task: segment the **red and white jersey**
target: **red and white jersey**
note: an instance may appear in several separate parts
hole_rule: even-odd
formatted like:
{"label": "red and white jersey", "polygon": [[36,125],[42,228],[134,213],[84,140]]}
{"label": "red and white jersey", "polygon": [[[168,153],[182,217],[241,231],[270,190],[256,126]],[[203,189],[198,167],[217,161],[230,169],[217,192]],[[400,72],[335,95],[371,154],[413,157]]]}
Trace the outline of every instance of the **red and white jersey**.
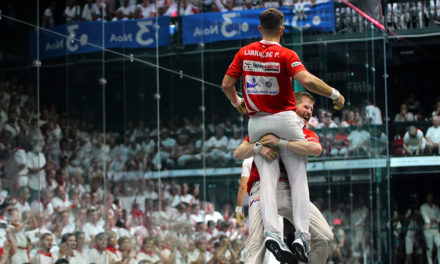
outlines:
{"label": "red and white jersey", "polygon": [[[247,166],[246,170],[250,170],[250,173],[249,178],[247,184],[247,191],[249,195],[254,182],[255,182],[260,180],[260,176],[258,170],[254,161],[253,160],[251,166],[249,162],[243,162],[243,170],[245,169],[244,167]],[[319,137],[313,131],[308,129],[304,127],[303,131],[305,135],[305,139],[308,141],[319,143]],[[280,159],[280,181],[284,181],[287,177],[287,173],[285,168],[284,165]],[[246,137],[244,140],[249,142],[249,137]]]}
{"label": "red and white jersey", "polygon": [[256,114],[258,112],[275,113],[292,110],[296,111],[292,79],[297,73],[306,69],[295,52],[287,48],[281,46],[279,43],[262,40],[243,47],[236,55],[226,74],[237,79],[243,76],[243,95],[249,116]]}

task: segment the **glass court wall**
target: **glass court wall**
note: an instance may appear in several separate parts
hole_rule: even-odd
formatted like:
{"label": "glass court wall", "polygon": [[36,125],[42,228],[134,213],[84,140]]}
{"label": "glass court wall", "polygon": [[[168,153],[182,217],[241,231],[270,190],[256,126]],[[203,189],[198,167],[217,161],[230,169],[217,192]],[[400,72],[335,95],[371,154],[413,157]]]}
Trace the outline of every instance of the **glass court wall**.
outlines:
{"label": "glass court wall", "polygon": [[[230,104],[221,90],[221,81],[236,52],[259,37],[247,38],[244,23],[232,29],[243,35],[236,40],[212,42],[203,38],[198,43],[185,44],[182,10],[176,17],[158,16],[146,19],[110,21],[120,15],[112,1],[99,1],[93,22],[79,22],[77,16],[63,18],[65,3],[59,3],[52,9],[57,27],[46,27],[49,2],[37,1],[27,13],[11,3],[2,6],[0,23],[3,36],[9,36],[2,44],[2,56],[0,73],[1,125],[2,216],[8,227],[2,235],[4,257],[20,263],[29,258],[40,258],[43,251],[52,250],[54,258],[88,258],[85,263],[115,263],[143,258],[166,263],[190,263],[201,257],[203,263],[211,260],[244,263],[244,247],[248,232],[248,225],[240,226],[235,219],[236,198],[240,183],[242,161],[235,158],[234,151],[246,136],[248,117],[240,115]],[[433,124],[430,119],[396,124],[390,110],[389,91],[388,85],[396,86],[387,66],[391,58],[393,42],[385,33],[350,9],[338,4],[334,6],[336,29],[331,33],[308,32],[297,28],[283,36],[282,44],[296,51],[309,71],[340,91],[347,98],[343,111],[334,111],[331,100],[317,95],[310,127],[319,137],[323,150],[322,155],[308,159],[308,176],[311,201],[319,208],[335,235],[328,260],[345,263],[399,263],[407,257],[402,243],[409,232],[415,230],[414,240],[422,238],[423,225],[417,212],[405,216],[406,208],[419,209],[429,189],[399,204],[399,190],[392,186],[392,175],[406,174],[406,164],[416,162],[413,173],[426,173],[424,162],[435,164],[436,158],[427,147],[412,157],[404,152],[403,137],[412,124],[424,131]],[[426,247],[415,245],[413,259],[425,258]],[[29,241],[20,241],[15,232],[22,224]],[[46,233],[52,234],[53,242],[48,246]],[[246,217],[250,201],[246,198],[244,208]],[[242,93],[241,79],[235,87]],[[201,25],[210,24],[201,16]],[[405,185],[405,179],[399,178],[398,184]],[[77,2],[82,10],[87,3]],[[295,91],[304,89],[295,84]]]}

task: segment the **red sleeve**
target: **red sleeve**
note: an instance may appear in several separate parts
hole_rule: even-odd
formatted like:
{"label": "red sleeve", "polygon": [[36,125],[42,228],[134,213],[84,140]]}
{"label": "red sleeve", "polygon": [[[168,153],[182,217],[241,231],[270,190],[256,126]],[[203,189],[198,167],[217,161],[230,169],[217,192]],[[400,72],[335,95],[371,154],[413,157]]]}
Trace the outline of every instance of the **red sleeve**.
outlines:
{"label": "red sleeve", "polygon": [[237,79],[238,79],[241,77],[242,73],[242,58],[241,53],[242,55],[242,51],[240,48],[240,51],[236,54],[234,59],[230,66],[229,67],[226,73],[226,75],[228,75]]}
{"label": "red sleeve", "polygon": [[293,77],[299,72],[302,71],[306,70],[306,69],[300,60],[298,56],[294,51],[287,49],[287,51],[285,53],[285,58],[286,68],[288,71],[290,76]]}
{"label": "red sleeve", "polygon": [[312,141],[315,142],[320,143],[319,138],[314,132],[310,130],[305,128],[304,131],[303,129],[305,135],[305,139],[308,141]]}
{"label": "red sleeve", "polygon": [[249,141],[249,137],[248,135],[245,139],[244,137],[244,141],[250,142]]}

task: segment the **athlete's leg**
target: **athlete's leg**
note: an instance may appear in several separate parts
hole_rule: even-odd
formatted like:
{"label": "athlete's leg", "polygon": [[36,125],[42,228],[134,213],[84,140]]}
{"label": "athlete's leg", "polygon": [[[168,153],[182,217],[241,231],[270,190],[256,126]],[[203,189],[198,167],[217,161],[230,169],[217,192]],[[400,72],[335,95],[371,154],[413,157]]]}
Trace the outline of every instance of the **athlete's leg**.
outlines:
{"label": "athlete's leg", "polygon": [[[320,212],[318,208],[314,204],[310,203],[310,226],[311,242],[310,259],[310,263],[317,264],[322,263],[322,264],[326,263],[327,258],[331,250],[332,243],[333,239],[333,234],[327,222]],[[278,186],[278,194],[277,198],[279,214],[288,220],[293,224],[292,213],[292,207],[290,187],[287,182],[280,182]]]}
{"label": "athlete's leg", "polygon": [[264,244],[263,224],[262,221],[260,205],[260,182],[255,182],[251,190],[249,200],[249,213],[248,222],[249,234],[246,245],[245,259],[245,263],[254,264],[262,264],[265,253],[266,248]]}
{"label": "athlete's leg", "polygon": [[310,262],[314,264],[315,263],[325,263],[330,253],[333,239],[333,234],[327,222],[317,207],[312,203],[310,203],[310,225],[311,241]]}
{"label": "athlete's leg", "polygon": [[[249,132],[250,142],[255,142],[265,135],[271,133],[288,140],[294,140],[305,139],[302,131],[303,121],[295,112],[290,111],[273,114],[266,114],[262,113],[250,118],[248,128]],[[280,230],[277,223],[277,217],[278,213],[276,205],[276,200],[277,184],[280,172],[278,160],[270,161],[258,155],[254,155],[254,160],[260,174],[261,185],[264,186],[261,190],[261,207],[263,223],[265,230],[276,234],[280,234]]]}
{"label": "athlete's leg", "polygon": [[307,158],[306,156],[297,154],[287,150],[280,150],[279,154],[285,166],[287,173],[291,190],[292,210],[293,219],[296,230],[295,235],[303,234],[306,239],[310,241],[309,224],[310,226],[310,203],[308,186],[306,170]]}

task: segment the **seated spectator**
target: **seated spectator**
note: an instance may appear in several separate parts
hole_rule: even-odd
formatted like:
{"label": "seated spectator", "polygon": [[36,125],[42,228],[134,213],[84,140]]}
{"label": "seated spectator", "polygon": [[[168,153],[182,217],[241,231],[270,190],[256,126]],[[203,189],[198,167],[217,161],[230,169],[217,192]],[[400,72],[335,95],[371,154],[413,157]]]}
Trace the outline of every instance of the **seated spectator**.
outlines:
{"label": "seated spectator", "polygon": [[20,187],[18,191],[18,196],[14,198],[14,203],[15,201],[14,207],[18,210],[20,214],[23,214],[24,212],[31,211],[31,208],[28,201],[29,201],[30,197],[30,192],[28,188],[26,187]]}
{"label": "seated spectator", "polygon": [[85,242],[85,236],[84,232],[80,231],[79,231],[75,233],[76,243],[76,248],[75,248],[73,257],[70,258],[69,261],[72,264],[79,264],[86,263],[87,259],[87,254],[88,250],[84,247],[86,247]]}
{"label": "seated spectator", "polygon": [[197,160],[194,155],[194,153],[195,149],[193,144],[190,140],[188,135],[184,134],[181,134],[180,136],[179,134],[177,146],[174,147],[171,153],[171,158],[176,162],[179,167],[183,167],[187,165],[187,163],[193,161]]}
{"label": "seated spectator", "polygon": [[426,145],[426,140],[425,140],[423,132],[419,129],[418,129],[414,126],[410,126],[404,136],[403,148],[404,148],[406,156],[407,155],[419,155],[424,153]]}
{"label": "seated spectator", "polygon": [[205,144],[207,148],[207,152],[206,156],[207,160],[211,163],[215,163],[219,162],[221,164],[225,164],[226,161],[228,157],[226,151],[228,140],[228,138],[224,135],[223,128],[219,127],[217,127],[215,136],[212,136]]}
{"label": "seated spectator", "polygon": [[356,124],[356,130],[353,131],[349,134],[348,139],[350,143],[349,147],[347,152],[346,150],[345,157],[347,157],[354,154],[357,155],[363,154],[366,155],[369,153],[369,145],[370,135],[367,131],[363,129],[363,122],[362,120],[358,120]]}
{"label": "seated spectator", "polygon": [[364,110],[365,120],[367,124],[376,125],[381,125],[383,124],[382,119],[381,112],[379,108],[373,104],[367,101],[364,101],[364,105],[365,105],[363,109]]}
{"label": "seated spectator", "polygon": [[12,256],[11,263],[30,263],[30,258],[28,253],[29,247],[29,240],[26,234],[28,228],[28,224],[30,224],[30,218],[29,218],[22,222],[22,218],[18,210],[14,208],[8,210],[7,217],[13,238],[17,247],[17,252]]}
{"label": "seated spectator", "polygon": [[[234,129],[233,134],[233,138],[230,138],[227,145],[227,150],[229,157],[227,157],[231,160],[235,160],[235,156],[234,157],[235,150],[241,143],[242,142],[240,130],[236,129]],[[242,161],[238,160],[235,161],[239,162],[241,164]]]}
{"label": "seated spectator", "polygon": [[142,9],[140,7],[136,6],[134,9],[132,17],[132,19],[142,19],[143,17],[142,13]]}
{"label": "seated spectator", "polygon": [[110,263],[110,259],[106,249],[107,246],[108,236],[106,233],[102,232],[99,232],[94,239],[94,244],[95,246],[91,249],[89,251],[87,258],[88,263]]}
{"label": "seated spectator", "polygon": [[[172,150],[176,145],[176,140],[170,137],[169,136],[169,129],[165,128],[164,127],[161,131],[161,138],[160,145],[161,149],[160,154],[160,160],[168,166],[172,167],[174,164],[173,160],[171,158],[171,154]],[[152,162],[157,168],[159,164],[159,153],[156,153],[155,157],[153,158]]]}
{"label": "seated spectator", "polygon": [[355,116],[355,115],[354,111],[350,110],[344,110],[343,112],[341,126],[344,127],[348,127],[355,126],[356,121]]}
{"label": "seated spectator", "polygon": [[144,0],[137,6],[141,8],[143,18],[155,17],[157,14],[157,12],[156,5],[149,0]]}
{"label": "seated spectator", "polygon": [[[88,222],[84,225],[83,230],[85,233],[85,237],[86,241],[94,241],[97,234],[104,232],[104,225],[103,221],[99,221],[101,220],[98,212],[96,208],[91,208],[87,210]],[[104,251],[106,246],[107,243],[105,243]],[[106,241],[107,242],[107,239],[103,239]]]}
{"label": "seated spectator", "polygon": [[408,112],[408,108],[406,104],[405,103],[401,105],[401,111],[397,114],[396,115],[394,119],[394,122],[410,122],[414,121],[414,116],[412,112]]}
{"label": "seated spectator", "polygon": [[122,19],[117,19],[120,20],[128,19],[132,18],[133,12],[134,14],[135,6],[134,5],[130,5],[129,0],[123,0],[122,4],[116,11],[117,15],[120,14],[122,14]]}
{"label": "seated spectator", "polygon": [[427,144],[431,152],[440,154],[440,118],[439,116],[435,116],[434,118],[433,116],[433,126],[427,129],[426,138]]}
{"label": "seated spectator", "polygon": [[87,0],[87,1],[83,7],[81,18],[84,21],[94,21],[99,19],[100,17],[100,10],[95,2],[95,0]]}
{"label": "seated spectator", "polygon": [[45,9],[43,17],[42,26],[42,27],[47,28],[49,28],[55,26],[54,14],[52,13],[55,11],[56,5],[56,1],[51,1],[48,7]]}
{"label": "seated spectator", "polygon": [[31,264],[50,264],[55,262],[56,258],[52,255],[51,250],[53,243],[53,238],[52,234],[48,233],[45,233],[41,235],[40,244],[40,249],[37,254],[32,260]]}
{"label": "seated spectator", "polygon": [[387,146],[388,139],[386,135],[382,130],[378,129],[373,129],[372,131],[370,145],[370,153],[372,156],[385,155]]}
{"label": "seated spectator", "polygon": [[75,257],[75,252],[77,244],[76,241],[76,237],[74,233],[67,233],[62,236],[60,249],[59,250],[59,258],[65,259],[69,261],[69,263],[77,263]]}
{"label": "seated spectator", "polygon": [[18,119],[18,115],[16,111],[11,109],[8,114],[8,120],[5,125],[3,129],[9,131],[13,134],[12,135],[13,138],[19,135],[21,130],[19,124]]}
{"label": "seated spectator", "polygon": [[140,262],[145,260],[154,263],[161,261],[161,253],[160,251],[154,243],[154,239],[151,237],[145,237],[143,240],[141,249],[137,256],[136,260]]}
{"label": "seated spectator", "polygon": [[332,119],[332,113],[327,111],[323,109],[321,109],[319,113],[319,122],[316,128],[318,129],[331,128],[337,128],[338,126]]}
{"label": "seated spectator", "polygon": [[81,9],[79,5],[78,6],[75,0],[68,0],[66,7],[64,11],[63,17],[65,17],[66,21],[66,23],[78,22],[81,15]]}
{"label": "seated spectator", "polygon": [[[168,9],[164,15],[167,16],[175,17],[179,16],[195,14],[198,13],[198,8],[191,3],[190,4],[189,0],[182,0],[180,1],[174,1],[174,3],[170,5]],[[180,8],[178,11],[177,6],[180,2]]]}
{"label": "seated spectator", "polygon": [[347,133],[346,128],[345,128],[341,126],[338,131],[335,135],[331,144],[331,146],[330,155],[335,156],[341,156],[345,155],[346,152],[350,143],[348,139],[349,134]]}

